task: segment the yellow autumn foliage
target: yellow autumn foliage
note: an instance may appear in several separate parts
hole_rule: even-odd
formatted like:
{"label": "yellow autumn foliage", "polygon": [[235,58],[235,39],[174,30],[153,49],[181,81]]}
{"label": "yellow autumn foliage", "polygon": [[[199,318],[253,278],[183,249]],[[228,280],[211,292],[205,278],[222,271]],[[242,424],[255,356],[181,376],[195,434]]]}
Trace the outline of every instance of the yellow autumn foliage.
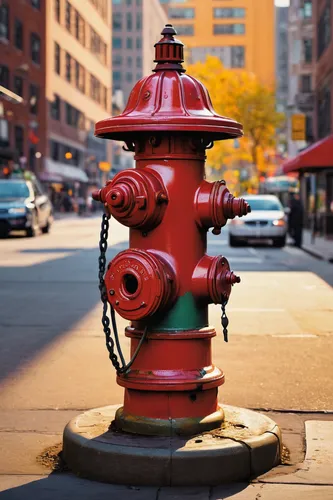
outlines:
{"label": "yellow autumn foliage", "polygon": [[262,84],[253,73],[225,68],[219,58],[209,55],[204,63],[199,62],[191,65],[187,72],[202,82],[209,92],[214,108],[218,114],[231,118],[241,123],[244,128],[244,137],[236,141],[231,140],[215,142],[214,147],[208,151],[208,164],[217,170],[241,163],[253,164],[257,174],[267,172],[269,164],[266,159],[276,145],[276,129],[283,123],[284,115],[276,111],[274,89]]}

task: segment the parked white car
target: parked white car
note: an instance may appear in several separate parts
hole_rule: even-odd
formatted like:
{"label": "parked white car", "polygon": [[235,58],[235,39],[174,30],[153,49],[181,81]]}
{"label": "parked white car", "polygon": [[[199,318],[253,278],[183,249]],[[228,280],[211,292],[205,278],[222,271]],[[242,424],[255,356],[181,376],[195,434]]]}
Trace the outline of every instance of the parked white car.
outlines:
{"label": "parked white car", "polygon": [[243,197],[251,205],[251,212],[244,217],[231,220],[229,227],[229,242],[230,246],[237,246],[241,243],[257,241],[272,241],[275,247],[284,247],[286,242],[287,226],[287,217],[281,203],[277,197],[272,195],[251,195]]}

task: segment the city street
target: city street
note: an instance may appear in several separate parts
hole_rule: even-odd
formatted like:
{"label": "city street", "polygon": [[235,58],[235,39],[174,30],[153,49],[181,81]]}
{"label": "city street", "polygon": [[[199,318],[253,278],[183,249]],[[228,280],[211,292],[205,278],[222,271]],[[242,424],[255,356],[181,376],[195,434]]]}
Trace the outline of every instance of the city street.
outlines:
{"label": "city street", "polygon": [[[1,322],[0,351],[0,435],[2,452],[0,462],[0,492],[0,498],[38,498],[32,491],[14,487],[34,481],[51,472],[35,458],[46,448],[60,443],[63,427],[72,417],[83,410],[121,402],[123,390],[115,384],[115,375],[105,348],[100,320],[101,312],[97,283],[97,265],[100,216],[85,218],[72,216],[55,221],[50,234],[31,238],[16,236],[0,241]],[[309,419],[333,420],[333,321],[333,265],[310,256],[301,250],[288,246],[283,249],[260,247],[230,248],[227,243],[227,227],[221,236],[210,235],[208,252],[212,255],[222,254],[228,258],[232,268],[241,276],[242,282],[234,287],[227,310],[230,322],[228,344],[223,342],[220,323],[220,306],[210,306],[210,321],[219,333],[214,342],[214,361],[226,372],[226,383],[220,390],[220,402],[276,413],[276,420],[286,432],[286,441],[291,453],[291,464],[304,458],[303,430],[304,414]],[[109,259],[127,246],[128,230],[112,221],[109,242]],[[156,498],[148,495],[137,496],[132,489],[129,498]],[[120,318],[118,325],[121,333],[128,322]],[[121,341],[128,348],[128,340],[122,334]]]}

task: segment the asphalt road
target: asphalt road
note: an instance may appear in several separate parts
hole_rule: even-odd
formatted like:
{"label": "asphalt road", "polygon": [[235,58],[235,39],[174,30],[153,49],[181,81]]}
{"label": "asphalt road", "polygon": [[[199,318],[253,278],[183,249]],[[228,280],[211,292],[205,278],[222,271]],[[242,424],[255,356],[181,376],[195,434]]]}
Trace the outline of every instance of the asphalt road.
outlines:
{"label": "asphalt road", "polygon": [[[0,322],[0,411],[54,409],[77,410],[122,402],[122,390],[116,385],[114,372],[108,360],[100,324],[101,309],[97,286],[97,245],[99,233],[99,218],[71,218],[55,222],[51,235],[43,235],[33,239],[14,237],[0,241],[0,296],[2,312]],[[226,372],[226,384],[220,389],[220,399],[226,403],[254,408],[310,410],[333,410],[333,366],[332,362],[333,342],[333,265],[316,259],[295,248],[278,249],[263,247],[229,248],[225,232],[220,236],[209,235],[209,254],[222,254],[228,258],[232,267],[242,277],[242,283],[235,286],[227,310],[230,321],[230,341],[225,345],[221,335],[219,306],[211,306],[210,321],[216,327],[218,335],[214,342],[214,362]],[[115,224],[111,229],[109,259],[127,246],[127,229]],[[127,322],[120,319],[119,330],[123,329]],[[128,350],[128,341],[123,336],[122,342]]]}

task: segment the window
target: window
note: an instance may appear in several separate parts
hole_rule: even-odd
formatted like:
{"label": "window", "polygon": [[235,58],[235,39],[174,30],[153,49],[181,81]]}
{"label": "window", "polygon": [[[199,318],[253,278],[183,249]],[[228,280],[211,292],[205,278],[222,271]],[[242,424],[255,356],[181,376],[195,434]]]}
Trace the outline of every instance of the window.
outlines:
{"label": "window", "polygon": [[8,89],[9,87],[9,72],[8,67],[4,65],[0,65],[0,85]]}
{"label": "window", "polygon": [[90,31],[90,49],[92,53],[96,55],[99,59],[103,59],[103,51],[102,47],[104,43],[101,39],[99,35],[91,28]]}
{"label": "window", "polygon": [[101,102],[101,85],[98,79],[92,75],[90,75],[90,97],[95,101],[99,103]]}
{"label": "window", "polygon": [[213,11],[214,18],[245,18],[245,9],[243,8],[214,8]]}
{"label": "window", "polygon": [[23,97],[23,80],[22,78],[18,76],[14,76],[14,80],[13,91],[18,95],[21,97]]}
{"label": "window", "polygon": [[36,85],[32,84],[30,84],[29,103],[30,109],[30,113],[36,115],[37,115],[38,111],[39,90],[39,89]]}
{"label": "window", "polygon": [[245,32],[245,24],[214,24],[213,27],[213,33],[216,34],[244,34]]}
{"label": "window", "polygon": [[60,47],[55,41],[54,50],[55,50],[54,55],[54,69],[56,73],[60,75],[61,73],[61,61],[60,57],[61,57]]}
{"label": "window", "polygon": [[331,14],[332,16],[331,9],[331,0],[327,0],[323,11],[320,17],[317,30],[318,46],[318,52],[317,56],[318,60],[331,42]]}
{"label": "window", "polygon": [[5,39],[9,40],[9,8],[7,4],[3,3],[0,7],[0,40]]}
{"label": "window", "polygon": [[67,0],[66,2],[66,9],[65,20],[66,28],[70,33],[71,29],[71,5]]}
{"label": "window", "polygon": [[177,32],[178,35],[194,35],[194,24],[180,25],[177,24],[175,28]]}
{"label": "window", "polygon": [[51,117],[55,120],[60,120],[61,116],[61,101],[59,96],[55,94],[53,102],[51,104]]}
{"label": "window", "polygon": [[75,63],[75,82],[76,88],[79,88],[80,76],[80,65],[76,60]]}
{"label": "window", "polygon": [[119,54],[113,54],[112,63],[114,65],[121,65],[122,63],[122,56]]}
{"label": "window", "polygon": [[141,56],[137,56],[136,61],[136,68],[142,69],[142,58]]}
{"label": "window", "polygon": [[33,33],[31,35],[31,58],[34,63],[39,64],[40,64],[41,55],[40,53],[41,49],[40,38],[37,34]]}
{"label": "window", "polygon": [[140,80],[142,77],[142,73],[137,73],[136,76],[136,80]]}
{"label": "window", "polygon": [[55,18],[59,24],[60,22],[60,0],[54,0],[54,8]]}
{"label": "window", "polygon": [[126,0],[126,4],[127,6],[131,6],[132,4],[132,0]]}
{"label": "window", "polygon": [[24,128],[21,126],[16,125],[14,129],[14,138],[15,148],[18,153],[20,156],[24,156]]}
{"label": "window", "polygon": [[112,42],[113,47],[114,49],[118,49],[122,48],[122,39],[120,38],[113,37]]}
{"label": "window", "polygon": [[136,18],[136,28],[137,30],[141,30],[142,28],[142,13],[137,13]]}
{"label": "window", "polygon": [[114,89],[120,89],[121,87],[121,72],[119,71],[113,71],[113,85]]}
{"label": "window", "polygon": [[301,92],[311,92],[312,90],[312,79],[311,75],[301,75]]}
{"label": "window", "polygon": [[112,23],[113,31],[121,31],[122,29],[122,13],[120,12],[116,12],[114,13],[113,14],[113,21]]}
{"label": "window", "polygon": [[18,19],[15,19],[14,30],[14,41],[15,47],[19,49],[19,50],[23,50],[23,26],[22,22]]}
{"label": "window", "polygon": [[172,19],[183,19],[187,18],[191,19],[195,17],[195,9],[193,8],[171,8],[171,6],[168,10],[168,17]]}
{"label": "window", "polygon": [[66,67],[65,76],[67,81],[70,82],[71,82],[71,67],[72,59],[70,55],[66,51]]}
{"label": "window", "polygon": [[301,13],[303,18],[306,19],[312,18],[312,0],[303,0],[303,6],[301,9]]}
{"label": "window", "polygon": [[115,5],[121,5],[122,4],[122,0],[112,0],[112,4]]}
{"label": "window", "polygon": [[127,67],[131,67],[133,63],[133,59],[132,56],[128,56],[127,59]]}
{"label": "window", "polygon": [[323,138],[332,133],[331,113],[327,112],[327,110],[331,109],[331,99],[332,99],[330,87],[328,84],[322,87],[318,92],[317,97],[318,126],[318,139]]}
{"label": "window", "polygon": [[9,140],[9,126],[8,121],[0,118],[0,147],[8,147],[10,143]]}
{"label": "window", "polygon": [[141,49],[142,47],[142,40],[139,36],[137,39],[136,37],[136,47],[137,49]]}
{"label": "window", "polygon": [[51,159],[55,161],[59,161],[60,153],[59,155],[60,145],[58,142],[50,140],[50,153]]}
{"label": "window", "polygon": [[103,86],[103,105],[105,110],[109,109],[108,108],[108,90],[107,88]]}
{"label": "window", "polygon": [[132,13],[130,12],[129,11],[126,15],[126,27],[127,31],[132,31]]}
{"label": "window", "polygon": [[304,60],[305,63],[311,63],[312,61],[312,39],[303,39]]}
{"label": "window", "polygon": [[137,6],[141,6],[142,4],[142,0],[136,0],[136,4]]}
{"label": "window", "polygon": [[126,40],[126,48],[128,49],[132,49],[133,47],[133,42],[132,38],[128,37]]}
{"label": "window", "polygon": [[85,93],[85,68],[82,66],[76,61],[75,62],[75,84],[77,89],[79,90],[83,93]]}
{"label": "window", "polygon": [[131,82],[133,81],[133,77],[132,73],[128,72],[126,74],[126,81],[130,83]]}
{"label": "window", "polygon": [[231,67],[234,68],[244,68],[245,66],[245,47],[243,46],[232,46],[231,49]]}
{"label": "window", "polygon": [[31,4],[33,8],[40,10],[40,0],[31,0]]}
{"label": "window", "polygon": [[85,119],[83,113],[73,106],[68,103],[65,103],[66,119],[66,123],[71,126],[77,128],[81,129],[84,127]]}
{"label": "window", "polygon": [[79,40],[80,32],[80,16],[78,12],[78,11],[75,10],[75,36],[77,40]]}

